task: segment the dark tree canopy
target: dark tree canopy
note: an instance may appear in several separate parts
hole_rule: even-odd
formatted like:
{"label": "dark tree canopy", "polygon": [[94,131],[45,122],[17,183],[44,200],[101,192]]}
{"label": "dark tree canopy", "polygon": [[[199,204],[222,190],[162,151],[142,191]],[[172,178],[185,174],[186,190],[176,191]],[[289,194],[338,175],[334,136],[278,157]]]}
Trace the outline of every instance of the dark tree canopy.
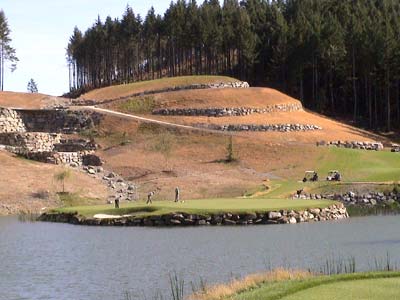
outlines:
{"label": "dark tree canopy", "polygon": [[70,89],[77,94],[94,88],[170,76],[208,74],[220,74],[233,76],[248,81],[254,85],[269,85],[300,99],[306,107],[330,115],[351,117],[355,122],[375,129],[382,128],[390,130],[394,126],[400,124],[400,2],[396,0],[245,0],[207,0],[200,4],[193,0],[172,2],[164,15],[157,15],[152,7],[144,19],[128,6],[120,19],[107,18],[104,22],[99,18],[84,34],[76,27],[67,47],[67,55],[70,68]]}

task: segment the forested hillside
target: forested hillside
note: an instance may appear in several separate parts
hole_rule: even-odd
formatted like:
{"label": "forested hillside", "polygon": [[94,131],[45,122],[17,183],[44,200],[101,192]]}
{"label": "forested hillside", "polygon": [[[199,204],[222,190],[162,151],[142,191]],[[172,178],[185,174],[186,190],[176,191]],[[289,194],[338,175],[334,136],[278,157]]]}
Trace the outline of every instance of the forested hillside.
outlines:
{"label": "forested hillside", "polygon": [[400,123],[400,2],[396,0],[246,0],[242,1],[232,0],[207,0],[200,4],[193,0],[178,0],[162,15],[157,15],[152,7],[144,18],[134,13],[134,9],[128,6],[120,19],[107,18],[104,22],[99,17],[92,27],[83,32],[76,27],[69,41],[67,53],[70,70],[70,89],[77,94],[98,87],[170,76],[208,74],[224,74],[248,81],[254,85],[269,85],[302,100],[306,107],[330,115],[350,117],[357,123],[371,128],[391,130]]}

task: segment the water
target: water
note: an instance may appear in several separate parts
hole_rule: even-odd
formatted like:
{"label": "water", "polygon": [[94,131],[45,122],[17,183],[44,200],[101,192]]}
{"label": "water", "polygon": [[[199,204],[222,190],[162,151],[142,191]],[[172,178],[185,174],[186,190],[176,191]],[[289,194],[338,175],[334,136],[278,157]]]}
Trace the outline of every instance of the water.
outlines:
{"label": "water", "polygon": [[305,268],[321,265],[329,257],[345,257],[355,256],[358,269],[364,270],[369,268],[376,258],[385,259],[388,253],[392,261],[400,263],[400,216],[356,218],[347,221],[293,225],[230,227],[176,228],[172,229],[87,227],[64,224],[38,223],[22,223],[14,218],[0,218],[0,300],[40,299],[97,300],[122,300],[126,291],[130,292],[134,299],[151,299],[158,291],[169,297],[169,275],[175,272],[184,279],[188,288],[191,281],[197,283],[202,279],[209,283],[228,281],[233,278],[279,266]]}

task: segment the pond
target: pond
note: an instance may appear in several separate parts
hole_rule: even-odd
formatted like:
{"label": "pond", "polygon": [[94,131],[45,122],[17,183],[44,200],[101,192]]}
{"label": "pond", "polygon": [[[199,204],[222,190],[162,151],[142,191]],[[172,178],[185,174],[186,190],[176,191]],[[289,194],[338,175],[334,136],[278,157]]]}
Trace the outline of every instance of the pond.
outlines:
{"label": "pond", "polygon": [[191,282],[198,284],[201,280],[207,283],[225,282],[234,278],[280,266],[294,268],[318,268],[330,258],[343,259],[355,257],[357,270],[366,270],[374,266],[375,259],[385,261],[388,254],[393,264],[400,262],[400,217],[396,216],[355,218],[338,222],[314,223],[307,224],[236,227],[159,228],[115,227],[91,227],[46,223],[23,223],[14,218],[6,217],[0,218],[0,300],[45,299],[95,299],[114,300],[125,299],[124,293],[129,292],[132,299],[147,299],[152,300],[157,293],[164,295],[164,299],[169,299],[170,293],[169,276],[176,274],[185,280],[186,292],[190,292]]}

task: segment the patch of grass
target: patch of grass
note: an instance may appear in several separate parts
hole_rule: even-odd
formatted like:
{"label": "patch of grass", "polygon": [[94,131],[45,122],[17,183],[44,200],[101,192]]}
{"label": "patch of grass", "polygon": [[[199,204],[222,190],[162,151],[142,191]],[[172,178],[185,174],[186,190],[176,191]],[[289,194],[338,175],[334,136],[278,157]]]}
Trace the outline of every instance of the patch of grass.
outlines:
{"label": "patch of grass", "polygon": [[317,170],[321,177],[324,178],[329,170],[338,170],[342,173],[344,182],[379,182],[396,181],[400,179],[400,160],[398,154],[385,151],[371,151],[336,148],[330,148],[317,162]]}
{"label": "patch of grass", "polygon": [[95,199],[81,196],[79,193],[62,192],[57,194],[64,207],[71,207],[75,206],[88,205],[98,203],[98,199]]}
{"label": "patch of grass", "polygon": [[[305,298],[298,298],[299,295],[311,297],[314,295],[314,290],[317,286],[323,289],[330,286],[340,285],[347,282],[351,285],[359,283],[366,287],[367,284],[370,284],[369,280],[391,279],[392,283],[398,286],[400,282],[400,272],[374,272],[370,273],[361,273],[345,274],[329,276],[318,276],[303,280],[291,280],[280,282],[268,282],[259,286],[258,288],[248,290],[238,294],[231,298],[235,300],[250,300],[261,299],[265,300],[288,299],[307,299]],[[354,294],[349,290],[349,293],[342,298],[337,298],[340,299],[353,299]],[[312,298],[315,299],[336,299],[335,297],[327,297],[323,294],[318,293],[319,298]],[[381,294],[381,298],[371,298],[367,297],[361,299],[390,299]]]}
{"label": "patch of grass", "polygon": [[84,216],[90,217],[96,214],[102,214],[121,215],[130,214],[161,215],[173,212],[183,212],[197,214],[202,214],[206,215],[214,213],[232,212],[237,213],[252,213],[261,211],[286,210],[302,210],[308,208],[324,208],[336,203],[335,201],[319,200],[306,200],[274,199],[252,199],[233,198],[229,199],[216,199],[188,200],[183,203],[178,203],[163,201],[156,201],[150,206],[142,202],[123,204],[120,209],[113,209],[112,205],[83,206],[79,207],[70,207],[57,209],[53,212],[71,212],[78,211],[78,213]]}
{"label": "patch of grass", "polygon": [[155,101],[153,96],[147,96],[145,97],[135,97],[128,100],[122,102],[118,104],[117,110],[118,110],[125,113],[140,114],[146,114],[151,113],[154,109],[156,105]]}
{"label": "patch of grass", "polygon": [[388,204],[380,204],[373,206],[369,207],[356,205],[351,205],[347,206],[347,210],[351,218],[352,217],[366,216],[377,215],[389,215],[400,214],[400,207],[399,203],[395,202],[396,203]]}

